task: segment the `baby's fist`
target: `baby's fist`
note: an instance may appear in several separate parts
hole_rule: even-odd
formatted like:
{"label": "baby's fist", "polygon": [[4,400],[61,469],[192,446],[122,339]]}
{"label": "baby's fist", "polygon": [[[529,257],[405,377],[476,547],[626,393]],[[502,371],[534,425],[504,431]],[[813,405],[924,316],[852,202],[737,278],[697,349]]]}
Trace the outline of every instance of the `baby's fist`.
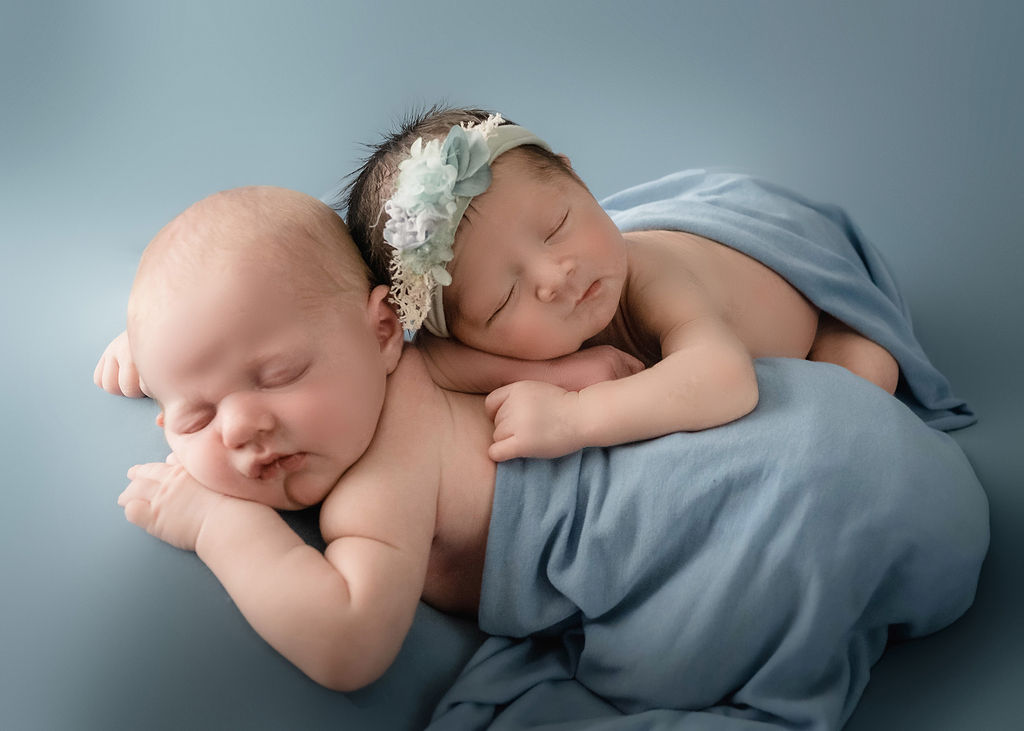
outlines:
{"label": "baby's fist", "polygon": [[489,456],[496,462],[521,457],[557,458],[586,446],[579,422],[579,394],[548,383],[531,381],[520,381],[493,391],[485,400],[485,409],[494,423],[493,442],[488,451]]}
{"label": "baby's fist", "polygon": [[94,383],[109,393],[136,398],[148,395],[135,366],[130,350],[126,331],[122,333],[107,345],[94,371]]}

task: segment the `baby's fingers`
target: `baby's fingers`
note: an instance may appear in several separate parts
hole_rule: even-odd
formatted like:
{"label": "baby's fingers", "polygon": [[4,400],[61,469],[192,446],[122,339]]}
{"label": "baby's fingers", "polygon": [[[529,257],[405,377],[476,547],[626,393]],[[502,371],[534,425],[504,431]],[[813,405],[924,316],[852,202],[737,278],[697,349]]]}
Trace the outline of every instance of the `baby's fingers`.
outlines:
{"label": "baby's fingers", "polygon": [[124,507],[126,519],[133,524],[144,528],[150,524],[152,520],[152,505],[148,500],[138,499],[133,499],[121,505]]}
{"label": "baby's fingers", "polygon": [[149,500],[152,490],[153,483],[149,481],[133,480],[122,492],[118,497],[117,502],[119,506],[124,507],[133,501],[138,500]]}
{"label": "baby's fingers", "polygon": [[509,384],[493,391],[485,398],[485,408],[489,419],[494,420],[497,413],[508,397],[514,384]]}
{"label": "baby's fingers", "polygon": [[493,431],[492,438],[493,442],[499,442],[515,435],[515,429],[511,424],[509,419],[503,418],[500,414],[495,417],[495,427]]}
{"label": "baby's fingers", "polygon": [[103,388],[103,380],[106,357],[104,353],[98,361],[94,369],[93,379],[96,386]]}
{"label": "baby's fingers", "polygon": [[164,477],[174,466],[166,462],[154,462],[134,465],[129,469],[126,476],[132,480],[144,479],[157,481]]}
{"label": "baby's fingers", "polygon": [[502,462],[522,456],[516,436],[510,436],[510,437],[495,441],[488,449],[488,454],[491,459],[496,462]]}
{"label": "baby's fingers", "polygon": [[120,392],[127,397],[136,398],[141,398],[144,394],[141,388],[141,382],[136,368],[133,362],[128,362],[120,366],[117,380]]}
{"label": "baby's fingers", "polygon": [[119,369],[117,359],[105,354],[104,354],[97,366],[94,376],[94,382],[106,392],[116,395],[122,395],[119,384]]}

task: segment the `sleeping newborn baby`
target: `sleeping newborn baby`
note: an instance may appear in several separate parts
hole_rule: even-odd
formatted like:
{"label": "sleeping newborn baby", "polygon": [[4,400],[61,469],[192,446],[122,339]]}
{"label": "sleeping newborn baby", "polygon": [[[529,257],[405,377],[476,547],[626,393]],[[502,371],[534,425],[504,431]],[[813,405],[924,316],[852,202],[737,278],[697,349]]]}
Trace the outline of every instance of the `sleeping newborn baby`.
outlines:
{"label": "sleeping newborn baby", "polygon": [[[341,220],[328,207],[302,194],[271,188],[246,188],[217,194],[190,207],[161,231],[143,253],[128,306],[128,337],[139,375],[162,410],[158,421],[173,452],[167,462],[134,466],[119,501],[127,518],[160,539],[196,554],[210,567],[257,633],[315,681],[340,691],[362,687],[384,673],[403,643],[420,598],[443,610],[477,615],[481,628],[495,636],[474,658],[435,714],[437,728],[483,728],[501,714],[511,723],[541,720],[557,708],[561,719],[637,714],[636,720],[702,715],[725,729],[755,721],[793,728],[836,728],[848,717],[890,633],[913,637],[946,626],[969,606],[987,541],[987,504],[969,464],[950,437],[929,427],[896,399],[838,366],[779,358],[755,363],[761,402],[751,414],[724,427],[616,447],[587,449],[556,460],[516,459],[496,465],[488,456],[492,427],[481,396],[444,391],[431,380],[420,352],[404,343],[385,285],[374,286]],[[320,503],[324,553],[304,544],[276,511]]]}
{"label": "sleeping newborn baby", "polygon": [[[902,377],[924,409],[943,412],[965,426],[971,419],[914,339],[907,313],[880,257],[838,207],[817,204],[775,185],[743,175],[701,170],[682,171],[597,202],[565,158],[523,127],[478,109],[434,109],[412,120],[376,147],[347,190],[347,216],[354,238],[380,280],[392,283],[392,298],[408,330],[423,327],[431,334],[420,339],[438,381],[460,390],[486,392],[495,423],[491,458],[558,457],[588,446],[611,446],[679,431],[698,431],[738,419],[754,408],[759,394],[752,360],[765,357],[803,358],[840,365],[892,393]],[[613,346],[648,366],[625,377],[577,388],[551,378],[551,361],[571,358],[597,345]]]}

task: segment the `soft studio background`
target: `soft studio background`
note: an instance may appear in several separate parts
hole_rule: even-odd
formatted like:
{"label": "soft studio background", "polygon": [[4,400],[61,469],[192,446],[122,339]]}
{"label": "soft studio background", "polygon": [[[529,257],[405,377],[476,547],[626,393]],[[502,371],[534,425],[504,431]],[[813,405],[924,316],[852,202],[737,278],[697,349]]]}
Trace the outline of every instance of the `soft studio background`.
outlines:
{"label": "soft studio background", "polygon": [[199,560],[161,544],[125,522],[115,503],[128,465],[165,456],[153,404],[105,396],[91,384],[92,367],[107,341],[123,328],[124,307],[138,255],[159,227],[190,203],[219,189],[253,183],[276,184],[319,195],[332,191],[377,134],[413,105],[441,100],[500,109],[568,154],[598,197],[687,166],[735,166],[785,183],[812,197],[842,203],[892,263],[911,305],[919,336],[934,360],[981,416],[979,424],[956,434],[991,496],[993,541],[975,606],[958,624],[936,636],[892,648],[879,664],[849,729],[1000,729],[1016,727],[1024,679],[1022,434],[1024,181],[1023,6],[1014,0],[963,2],[873,0],[857,3],[750,0],[691,2],[243,2],[2,2],[0,6],[0,280],[2,518],[0,524],[0,727],[7,729],[228,728],[416,728],[479,638],[470,626],[424,609],[396,666],[379,683],[351,696],[330,693],[309,682],[258,639]]}

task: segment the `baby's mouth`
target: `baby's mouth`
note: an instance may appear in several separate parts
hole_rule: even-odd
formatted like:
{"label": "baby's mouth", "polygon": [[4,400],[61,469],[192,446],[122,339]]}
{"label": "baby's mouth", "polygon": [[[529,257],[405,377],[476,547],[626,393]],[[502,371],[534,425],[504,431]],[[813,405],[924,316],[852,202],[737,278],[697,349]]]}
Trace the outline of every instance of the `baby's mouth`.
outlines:
{"label": "baby's mouth", "polygon": [[247,475],[251,479],[266,480],[274,478],[282,472],[288,473],[300,470],[306,460],[306,454],[302,452],[280,456],[254,463],[249,469]]}

